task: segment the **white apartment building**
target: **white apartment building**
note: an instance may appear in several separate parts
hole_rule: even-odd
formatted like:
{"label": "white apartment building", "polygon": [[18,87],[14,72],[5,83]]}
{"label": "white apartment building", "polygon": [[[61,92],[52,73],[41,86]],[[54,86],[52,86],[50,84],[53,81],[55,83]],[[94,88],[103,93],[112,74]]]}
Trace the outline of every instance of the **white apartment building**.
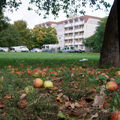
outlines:
{"label": "white apartment building", "polygon": [[85,50],[88,49],[84,46],[83,41],[83,39],[87,38],[94,34],[96,30],[96,28],[98,25],[98,21],[102,20],[101,19],[101,18],[90,16],[84,15],[86,16],[75,17],[67,19],[63,21],[57,22],[48,22],[37,25],[37,26],[41,27],[44,26],[49,27],[47,26],[55,27],[56,31],[57,31],[58,45],[61,48],[68,46],[74,46],[76,50],[77,49]]}

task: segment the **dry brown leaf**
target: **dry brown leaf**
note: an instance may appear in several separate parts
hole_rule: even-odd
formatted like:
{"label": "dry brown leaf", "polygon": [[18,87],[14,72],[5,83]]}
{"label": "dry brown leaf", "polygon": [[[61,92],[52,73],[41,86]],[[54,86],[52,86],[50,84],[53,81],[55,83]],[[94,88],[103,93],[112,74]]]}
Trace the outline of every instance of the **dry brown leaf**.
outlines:
{"label": "dry brown leaf", "polygon": [[65,107],[68,107],[72,104],[70,102],[65,102]]}
{"label": "dry brown leaf", "polygon": [[98,113],[97,113],[93,115],[92,115],[91,119],[96,118],[98,117]]}
{"label": "dry brown leaf", "polygon": [[69,100],[68,96],[64,95],[63,96],[64,100],[69,101]]}
{"label": "dry brown leaf", "polygon": [[77,102],[75,102],[75,106],[76,108],[80,108],[82,106]]}
{"label": "dry brown leaf", "polygon": [[55,86],[50,89],[52,90],[58,90],[58,87]]}
{"label": "dry brown leaf", "polygon": [[5,105],[0,103],[0,109],[5,109],[7,107]]}
{"label": "dry brown leaf", "polygon": [[60,93],[56,96],[60,97],[63,96],[63,93]]}
{"label": "dry brown leaf", "polygon": [[8,95],[4,96],[4,99],[11,99],[13,97],[11,95]]}
{"label": "dry brown leaf", "polygon": [[24,99],[26,96],[25,92],[24,95],[23,93],[20,97],[20,99]]}
{"label": "dry brown leaf", "polygon": [[75,104],[73,103],[69,105],[72,107],[70,108],[74,109],[75,108]]}
{"label": "dry brown leaf", "polygon": [[62,103],[63,101],[58,95],[57,100],[58,102]]}
{"label": "dry brown leaf", "polygon": [[81,100],[79,103],[81,108],[83,105],[89,104],[84,100]]}
{"label": "dry brown leaf", "polygon": [[41,118],[37,116],[37,120],[43,120]]}
{"label": "dry brown leaf", "polygon": [[66,106],[64,104],[59,106],[59,110],[64,110]]}
{"label": "dry brown leaf", "polygon": [[101,95],[101,96],[96,95],[96,96],[94,100],[93,106],[101,108],[103,108],[104,100],[105,102],[105,97]]}

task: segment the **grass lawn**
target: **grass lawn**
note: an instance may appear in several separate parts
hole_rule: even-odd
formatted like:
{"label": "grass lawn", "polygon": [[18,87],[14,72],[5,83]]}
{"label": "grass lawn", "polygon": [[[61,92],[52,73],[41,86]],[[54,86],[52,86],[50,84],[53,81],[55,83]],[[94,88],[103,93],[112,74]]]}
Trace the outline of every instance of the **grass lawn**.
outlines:
{"label": "grass lawn", "polygon": [[[118,98],[120,97],[120,89],[111,95],[111,91],[105,90],[107,98],[105,96],[105,101],[110,104],[108,108],[100,108],[96,106],[92,107],[95,100],[96,95],[100,94],[101,86],[105,84],[112,79],[119,83],[120,81],[120,76],[115,74],[119,69],[119,68],[110,67],[105,69],[99,67],[99,59],[100,55],[93,53],[6,53],[0,52],[0,120],[84,120],[92,119],[97,120],[110,120],[111,112],[115,110],[120,110],[120,102]],[[35,88],[33,85],[33,81],[37,78],[39,78],[45,81],[49,80],[52,81],[54,86],[51,88],[46,88],[43,86],[39,88]],[[84,58],[88,59],[88,61],[81,62],[80,60]],[[108,99],[108,97],[113,98],[110,102]],[[110,110],[104,113],[105,109],[109,109]],[[97,117],[94,116],[97,115]]]}
{"label": "grass lawn", "polygon": [[45,65],[49,65],[53,66],[54,64],[58,66],[63,65],[68,65],[68,66],[76,63],[79,64],[84,64],[81,62],[79,62],[79,60],[84,58],[88,59],[88,63],[90,63],[90,64],[94,62],[97,66],[97,64],[99,60],[99,56],[100,56],[99,54],[91,53],[8,53],[0,52],[0,65],[1,67],[7,65],[20,65],[18,64],[23,63],[25,65],[30,65],[30,64],[32,65],[41,64],[41,63]]}

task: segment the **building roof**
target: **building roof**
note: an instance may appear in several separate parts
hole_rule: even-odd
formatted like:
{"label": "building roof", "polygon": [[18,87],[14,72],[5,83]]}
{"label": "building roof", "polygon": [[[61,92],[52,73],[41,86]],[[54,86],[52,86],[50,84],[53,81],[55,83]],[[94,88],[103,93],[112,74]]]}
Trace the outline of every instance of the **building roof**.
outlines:
{"label": "building roof", "polygon": [[56,25],[64,23],[66,21],[75,20],[76,19],[80,19],[78,18],[84,19],[85,24],[87,22],[89,18],[100,20],[103,18],[93,16],[85,15],[84,16],[76,17],[69,18],[65,20],[57,22],[51,21],[46,22],[36,25],[39,26],[43,25],[47,25],[51,26],[53,24],[58,24]]}

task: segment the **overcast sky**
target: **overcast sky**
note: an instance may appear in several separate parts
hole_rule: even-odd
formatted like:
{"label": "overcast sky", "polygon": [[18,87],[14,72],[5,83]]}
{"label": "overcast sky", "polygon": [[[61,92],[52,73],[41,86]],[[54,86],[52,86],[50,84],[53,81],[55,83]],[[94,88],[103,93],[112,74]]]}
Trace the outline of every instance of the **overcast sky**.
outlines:
{"label": "overcast sky", "polygon": [[[65,14],[61,12],[58,18],[57,19],[53,19],[55,18],[51,15],[49,15],[47,19],[43,19],[43,16],[40,16],[33,11],[28,11],[27,9],[28,3],[27,1],[29,0],[20,0],[24,3],[20,6],[19,10],[15,11],[12,13],[10,11],[6,10],[4,14],[10,19],[10,23],[14,23],[14,21],[21,20],[23,20],[27,22],[29,28],[33,28],[34,26],[43,22],[52,21],[60,21],[66,19]],[[109,12],[101,11],[103,10],[98,10],[93,12],[92,9],[88,8],[86,8],[86,15],[96,16],[97,17],[101,17],[101,18],[106,16],[110,13]],[[107,0],[105,1],[109,1],[111,4],[112,5],[114,0]]]}

